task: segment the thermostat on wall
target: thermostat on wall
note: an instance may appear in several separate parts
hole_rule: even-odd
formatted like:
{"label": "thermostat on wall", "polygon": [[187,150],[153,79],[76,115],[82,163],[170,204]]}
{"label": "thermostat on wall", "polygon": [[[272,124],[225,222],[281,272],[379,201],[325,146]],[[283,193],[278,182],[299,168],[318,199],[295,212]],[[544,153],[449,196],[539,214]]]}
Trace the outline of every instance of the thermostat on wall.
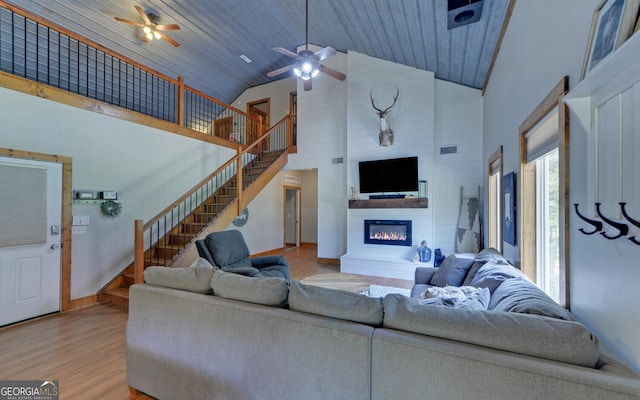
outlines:
{"label": "thermostat on wall", "polygon": [[115,191],[103,191],[99,192],[100,199],[109,200],[116,200],[117,198],[117,192]]}

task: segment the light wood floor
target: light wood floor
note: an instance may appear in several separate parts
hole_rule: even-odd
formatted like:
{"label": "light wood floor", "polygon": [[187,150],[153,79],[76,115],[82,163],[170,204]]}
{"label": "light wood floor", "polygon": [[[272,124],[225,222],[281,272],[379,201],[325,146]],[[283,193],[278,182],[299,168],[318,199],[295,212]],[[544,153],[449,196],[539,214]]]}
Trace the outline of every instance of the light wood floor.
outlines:
{"label": "light wood floor", "polygon": [[[141,400],[150,398],[144,395],[130,397],[126,379],[126,351],[125,332],[127,313],[121,309],[105,305],[97,305],[12,326],[0,330],[0,380],[59,380],[60,399],[82,400],[87,399],[130,399]],[[308,276],[325,272],[339,272],[339,265],[319,264],[316,260],[316,247],[311,247],[288,249],[285,255],[291,265],[292,279],[302,279]],[[414,282],[403,280],[372,277],[368,277],[373,284],[410,288]]]}

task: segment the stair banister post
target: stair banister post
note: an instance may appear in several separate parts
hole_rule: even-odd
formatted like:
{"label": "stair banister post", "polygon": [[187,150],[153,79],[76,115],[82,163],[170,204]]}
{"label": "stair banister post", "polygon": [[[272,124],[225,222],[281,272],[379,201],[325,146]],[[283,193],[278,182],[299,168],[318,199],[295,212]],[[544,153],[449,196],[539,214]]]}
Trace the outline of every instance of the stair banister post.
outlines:
{"label": "stair banister post", "polygon": [[242,198],[243,178],[242,174],[243,166],[243,148],[239,145],[237,149],[237,164],[236,168],[237,184],[237,190],[238,206],[237,215],[240,215],[242,202]]}
{"label": "stair banister post", "polygon": [[185,92],[184,77],[180,76],[178,79],[178,105],[177,103],[178,109],[178,125],[182,127],[185,125],[185,117],[184,119],[185,111]]}
{"label": "stair banister post", "polygon": [[144,281],[143,273],[144,273],[144,220],[135,220],[134,224],[134,281],[136,283],[143,283]]}

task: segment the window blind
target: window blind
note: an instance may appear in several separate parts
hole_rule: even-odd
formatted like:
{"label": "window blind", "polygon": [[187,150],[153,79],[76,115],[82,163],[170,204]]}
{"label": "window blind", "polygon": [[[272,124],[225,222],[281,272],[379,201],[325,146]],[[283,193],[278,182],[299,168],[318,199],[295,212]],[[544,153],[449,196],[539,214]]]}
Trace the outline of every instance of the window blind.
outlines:
{"label": "window blind", "polygon": [[11,247],[47,243],[47,170],[41,167],[29,166],[17,166],[0,163],[0,247]]}

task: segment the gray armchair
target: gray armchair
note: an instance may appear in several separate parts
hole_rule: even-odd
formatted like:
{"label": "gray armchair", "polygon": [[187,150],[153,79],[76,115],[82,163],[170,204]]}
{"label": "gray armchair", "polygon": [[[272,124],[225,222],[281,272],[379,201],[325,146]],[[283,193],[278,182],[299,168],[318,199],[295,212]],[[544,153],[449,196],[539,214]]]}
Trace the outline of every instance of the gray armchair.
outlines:
{"label": "gray armchair", "polygon": [[265,256],[250,258],[249,250],[240,231],[236,230],[216,232],[211,233],[204,239],[196,241],[196,245],[199,255],[224,271],[255,277],[280,277],[290,281],[290,267],[284,256]]}

